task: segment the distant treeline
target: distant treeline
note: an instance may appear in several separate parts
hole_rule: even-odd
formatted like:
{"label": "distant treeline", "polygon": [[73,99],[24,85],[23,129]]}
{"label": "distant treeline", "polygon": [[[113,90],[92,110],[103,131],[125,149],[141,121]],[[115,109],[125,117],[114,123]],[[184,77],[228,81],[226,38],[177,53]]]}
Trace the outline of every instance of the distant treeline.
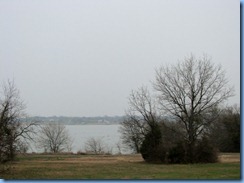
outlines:
{"label": "distant treeline", "polygon": [[57,122],[58,123],[68,125],[106,125],[119,124],[124,120],[124,116],[107,116],[89,117],[75,117],[57,116],[46,117],[40,116],[33,116],[35,117],[30,117],[23,119],[21,119],[21,121],[26,122],[37,122],[42,124],[47,123]]}

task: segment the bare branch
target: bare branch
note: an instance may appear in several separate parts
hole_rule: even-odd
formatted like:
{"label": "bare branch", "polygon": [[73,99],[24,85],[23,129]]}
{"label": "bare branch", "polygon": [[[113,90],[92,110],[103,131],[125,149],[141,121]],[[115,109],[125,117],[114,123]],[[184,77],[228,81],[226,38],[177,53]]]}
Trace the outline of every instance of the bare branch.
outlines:
{"label": "bare branch", "polygon": [[72,140],[69,135],[67,130],[64,125],[63,125],[56,123],[50,124],[52,123],[49,123],[45,125],[40,125],[39,135],[38,140],[37,142],[40,148],[44,149],[44,151],[56,153],[64,151],[70,151],[70,148],[72,144]]}
{"label": "bare branch", "polygon": [[203,114],[207,114],[211,109],[215,108],[232,96],[234,92],[232,88],[228,86],[228,81],[225,76],[225,72],[223,71],[221,66],[216,66],[210,62],[210,60],[205,54],[202,58],[196,59],[192,54],[190,57],[179,63],[175,66],[174,65],[162,67],[156,71],[156,80],[154,84],[154,88],[158,93],[159,104],[161,105],[161,109],[167,113],[176,117],[183,123],[189,136],[189,141],[193,141],[202,133],[202,129],[214,119],[208,119],[202,118],[202,121],[196,120],[199,116],[203,116]]}
{"label": "bare branch", "polygon": [[23,141],[31,140],[31,133],[33,133],[32,126],[36,125],[34,124],[36,123],[25,123],[21,122],[21,118],[25,117],[26,115],[24,111],[25,110],[25,106],[23,102],[20,98],[18,89],[15,86],[14,82],[8,81],[9,82],[3,84],[1,93],[0,98],[0,160],[1,162],[5,161],[12,160],[19,147],[18,146],[23,143]]}

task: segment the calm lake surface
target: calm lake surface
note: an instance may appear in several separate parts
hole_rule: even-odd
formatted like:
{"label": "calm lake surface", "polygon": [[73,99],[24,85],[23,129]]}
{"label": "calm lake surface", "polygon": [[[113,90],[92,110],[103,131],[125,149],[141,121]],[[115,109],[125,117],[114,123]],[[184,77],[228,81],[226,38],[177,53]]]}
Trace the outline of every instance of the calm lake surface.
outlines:
{"label": "calm lake surface", "polygon": [[118,131],[120,125],[66,125],[66,127],[69,131],[71,138],[72,136],[73,142],[73,152],[76,152],[80,150],[83,151],[85,151],[85,142],[90,138],[101,139],[104,144],[106,147],[107,148],[112,148],[114,153],[117,149],[116,144],[119,143],[120,139],[120,134]]}
{"label": "calm lake surface", "polygon": [[[81,151],[85,152],[85,145],[86,141],[90,138],[101,139],[107,150],[108,149],[112,149],[112,153],[117,153],[119,152],[118,147],[117,147],[119,143],[121,147],[122,146],[120,138],[120,134],[118,130],[119,130],[120,125],[65,125],[66,128],[69,132],[69,134],[73,140],[72,151],[72,152],[77,153],[77,151]],[[30,152],[42,152],[41,150],[36,147],[32,143],[31,147]],[[122,153],[129,153],[129,151],[124,149],[123,148]]]}

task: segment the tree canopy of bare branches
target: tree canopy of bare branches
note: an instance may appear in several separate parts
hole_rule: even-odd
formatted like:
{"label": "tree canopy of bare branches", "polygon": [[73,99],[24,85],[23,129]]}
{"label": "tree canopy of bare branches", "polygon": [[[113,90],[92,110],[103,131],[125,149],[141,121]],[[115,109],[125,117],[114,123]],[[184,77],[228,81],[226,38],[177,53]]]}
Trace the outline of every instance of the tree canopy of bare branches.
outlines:
{"label": "tree canopy of bare branches", "polygon": [[206,128],[216,117],[213,112],[216,108],[230,97],[233,96],[233,88],[228,86],[228,81],[221,66],[215,66],[206,55],[201,58],[197,59],[192,55],[176,65],[162,67],[156,70],[156,80],[154,83],[154,87],[158,94],[158,101],[162,110],[167,114],[172,116],[181,123],[183,124],[186,132],[185,139],[189,145],[189,153],[194,153],[194,145],[198,137],[201,136]]}
{"label": "tree canopy of bare branches", "polygon": [[41,125],[40,124],[39,136],[37,141],[40,148],[44,149],[45,152],[49,152],[56,153],[66,151],[71,151],[72,147],[72,140],[70,136],[69,135],[68,131],[65,127],[64,125],[56,123],[47,123],[49,124]]}
{"label": "tree canopy of bare branches", "polygon": [[126,119],[124,119],[120,126],[119,131],[121,134],[122,143],[127,147],[133,151],[135,153],[140,153],[140,151],[141,145],[146,134],[146,124],[142,122],[144,121],[139,120],[135,117],[131,116],[127,116]]}
{"label": "tree canopy of bare branches", "polygon": [[[156,101],[151,97],[150,93],[146,87],[140,87],[142,88],[138,88],[138,90],[134,91],[131,92],[129,99],[129,111],[127,112],[127,116],[129,116],[132,120],[136,121],[137,119],[138,123],[140,121],[142,122],[150,128],[151,126],[151,128],[160,120],[159,116],[157,112],[156,105]],[[145,130],[147,129],[145,128],[144,128]]]}
{"label": "tree canopy of bare branches", "polygon": [[137,153],[141,152],[141,146],[142,146],[146,136],[150,133],[153,139],[156,134],[154,133],[156,128],[158,128],[159,116],[157,113],[156,108],[156,104],[146,87],[142,87],[135,91],[132,91],[129,98],[129,109],[126,116],[125,120],[122,123],[120,128],[120,132],[122,136],[122,142],[135,152]]}
{"label": "tree canopy of bare branches", "polygon": [[29,135],[34,132],[32,127],[36,124],[34,123],[27,123],[21,122],[21,118],[22,118],[26,117],[25,110],[25,106],[23,102],[20,98],[19,92],[17,88],[15,86],[14,82],[9,81],[3,85],[0,97],[0,162],[5,162],[13,159],[15,155],[15,154],[18,150],[20,144],[23,144],[23,140],[31,139],[33,138]]}
{"label": "tree canopy of bare branches", "polygon": [[85,144],[85,149],[87,153],[98,154],[104,154],[106,150],[105,144],[104,143],[102,139],[103,138],[96,138],[92,137],[88,139]]}

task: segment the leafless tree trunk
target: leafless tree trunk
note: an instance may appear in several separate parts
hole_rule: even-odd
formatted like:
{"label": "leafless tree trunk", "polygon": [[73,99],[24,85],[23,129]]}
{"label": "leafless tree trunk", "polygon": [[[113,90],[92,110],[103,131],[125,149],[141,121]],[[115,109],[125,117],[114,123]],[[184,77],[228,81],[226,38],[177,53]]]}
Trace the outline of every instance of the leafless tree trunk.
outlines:
{"label": "leafless tree trunk", "polygon": [[15,87],[14,82],[12,82],[8,81],[7,84],[4,84],[2,89],[3,89],[0,96],[0,162],[4,162],[6,161],[13,160],[15,154],[18,150],[18,145],[24,143],[20,141],[27,140],[32,140],[31,133],[34,133],[33,127],[36,123],[25,123],[20,120],[27,116],[24,112],[25,108],[25,106],[23,102],[20,98],[18,89]]}
{"label": "leafless tree trunk", "polygon": [[194,154],[194,146],[197,138],[201,136],[208,125],[214,120],[216,116],[209,115],[223,102],[233,95],[233,88],[228,87],[228,82],[225,76],[225,73],[220,66],[216,66],[210,62],[210,59],[206,56],[200,59],[195,59],[193,55],[183,61],[174,66],[174,65],[162,67],[156,71],[156,80],[154,84],[154,88],[158,93],[158,97],[161,108],[165,113],[172,116],[181,123],[183,124],[186,132],[185,137],[189,145],[190,160]]}
{"label": "leafless tree trunk", "polygon": [[40,124],[39,136],[37,141],[40,148],[44,149],[44,151],[48,152],[59,153],[57,152],[70,151],[71,149],[72,143],[72,139],[71,139],[67,130],[64,125],[56,123],[47,123],[49,124],[41,125]]}

